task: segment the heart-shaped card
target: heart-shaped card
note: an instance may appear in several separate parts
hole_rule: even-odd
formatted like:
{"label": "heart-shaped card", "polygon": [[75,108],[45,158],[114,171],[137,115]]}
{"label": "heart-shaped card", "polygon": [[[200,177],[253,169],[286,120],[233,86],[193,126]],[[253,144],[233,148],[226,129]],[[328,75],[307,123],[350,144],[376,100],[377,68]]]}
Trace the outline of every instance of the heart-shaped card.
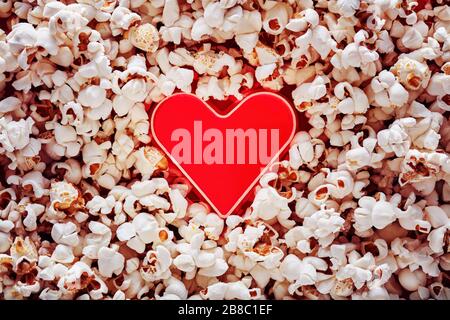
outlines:
{"label": "heart-shaped card", "polygon": [[151,118],[152,136],[156,142],[216,212],[220,217],[225,217],[234,212],[238,206],[262,176],[287,148],[296,131],[296,116],[290,104],[279,95],[267,92],[257,92],[249,95],[230,109],[227,114],[220,114],[212,107],[192,94],[179,93],[166,98],[154,108]]}

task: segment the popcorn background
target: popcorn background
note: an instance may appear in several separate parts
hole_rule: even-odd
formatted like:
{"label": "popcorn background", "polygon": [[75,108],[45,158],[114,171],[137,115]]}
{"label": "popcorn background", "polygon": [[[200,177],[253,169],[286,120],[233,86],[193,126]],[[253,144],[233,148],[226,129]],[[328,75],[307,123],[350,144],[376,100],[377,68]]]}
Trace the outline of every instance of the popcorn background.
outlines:
{"label": "popcorn background", "polygon": [[[449,217],[450,213],[450,6],[446,0],[289,0],[285,1],[243,0],[138,0],[0,1],[0,223],[0,299],[450,299]],[[283,92],[307,120],[311,128],[296,135],[277,173],[265,174],[243,216],[233,215],[223,221],[192,194],[190,183],[169,166],[166,158],[152,143],[146,109],[175,92],[191,92],[206,100],[240,99],[254,87]]]}

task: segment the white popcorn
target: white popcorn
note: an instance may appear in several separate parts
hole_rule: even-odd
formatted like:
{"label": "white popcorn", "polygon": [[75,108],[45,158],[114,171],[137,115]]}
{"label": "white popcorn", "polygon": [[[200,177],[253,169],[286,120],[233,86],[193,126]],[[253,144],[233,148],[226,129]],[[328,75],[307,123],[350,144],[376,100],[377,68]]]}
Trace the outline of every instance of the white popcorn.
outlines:
{"label": "white popcorn", "polygon": [[98,287],[98,289],[93,289],[89,290],[89,296],[94,299],[98,299],[102,297],[108,290],[105,283],[98,277],[94,273],[85,263],[79,261],[74,264],[58,282],[58,287],[64,294],[71,295],[77,293],[79,290],[84,289],[92,282],[98,285],[93,287]]}
{"label": "white popcorn", "polygon": [[311,251],[310,243],[309,239],[313,237],[312,231],[308,228],[301,226],[296,226],[288,231],[285,235],[285,240],[287,245],[291,248],[295,248],[301,252],[306,253],[310,253]]}
{"label": "white popcorn", "polygon": [[278,194],[278,193],[275,189],[268,187],[259,190],[252,205],[254,215],[264,220],[269,220],[275,218],[282,219],[286,219],[290,216],[291,212],[287,204],[293,199],[288,199]]}
{"label": "white popcorn", "polygon": [[427,237],[427,239],[429,242],[429,246],[434,253],[440,254],[444,253],[443,246],[444,248],[445,241],[445,237],[448,227],[444,226],[441,227],[433,230],[432,230]]}
{"label": "white popcorn", "polygon": [[164,279],[168,279],[171,274],[169,267],[171,266],[173,260],[172,259],[169,251],[162,245],[157,246],[155,251],[148,251],[145,258],[142,266],[140,270],[142,276],[144,280],[149,281],[154,281]]}
{"label": "white popcorn", "polygon": [[138,48],[144,51],[149,52],[154,52],[158,49],[159,43],[159,36],[158,31],[151,23],[147,23],[137,27],[133,27],[130,31],[130,40],[133,45]]}
{"label": "white popcorn", "polygon": [[292,140],[290,149],[289,150],[289,164],[292,168],[297,169],[302,165],[306,165],[310,168],[315,167],[318,163],[320,158],[323,154],[325,147],[322,140],[318,139],[312,139],[308,133],[304,132],[298,132]]}
{"label": "white popcorn", "polygon": [[358,0],[344,1],[346,0],[337,0],[335,5],[338,12],[344,16],[345,17],[351,17],[359,7],[360,5],[360,1]]}
{"label": "white popcorn", "polygon": [[286,4],[280,3],[275,5],[264,13],[263,18],[263,29],[268,33],[273,35],[277,35],[281,34],[288,23],[289,17],[292,11],[292,8]]}
{"label": "white popcorn", "polygon": [[418,270],[411,272],[412,271],[408,269],[404,269],[400,271],[399,276],[399,282],[406,290],[411,291],[416,291],[419,287],[420,286],[424,286],[426,281],[426,276],[422,271]]}
{"label": "white popcorn", "polygon": [[188,291],[185,286],[183,282],[173,277],[172,277],[167,280],[163,281],[166,286],[163,296],[160,296],[159,293],[160,289],[162,289],[162,285],[158,286],[155,291],[155,295],[156,299],[165,300],[186,300],[188,295]]}
{"label": "white popcorn", "polygon": [[77,246],[79,242],[79,238],[78,234],[77,227],[74,223],[70,222],[66,222],[68,223],[58,223],[54,224],[51,233],[52,238],[56,241],[55,242],[73,247]]}
{"label": "white popcorn", "polygon": [[[450,65],[449,8],[440,0],[434,5],[417,2],[341,0],[319,1],[249,1],[233,0],[209,1],[144,0],[98,1],[7,1],[0,2],[0,16],[4,21],[0,34],[0,159],[3,169],[0,179],[0,294],[3,299],[83,300],[178,299],[374,299],[449,300],[450,292],[445,272],[450,270],[448,247],[450,205],[450,121]],[[239,210],[223,220],[197,197],[194,186],[168,160],[152,139],[149,116],[157,102],[179,92],[192,94],[222,109],[258,90],[274,91],[291,98],[299,114],[299,130],[290,143],[288,155],[261,177],[260,183]]]}
{"label": "white popcorn", "polygon": [[[420,190],[428,194],[432,191],[436,182],[436,176],[441,170],[444,172],[449,172],[448,163],[448,157],[445,153],[427,152],[422,153],[419,151],[411,148],[406,155],[402,163],[401,170],[402,171],[399,176],[399,182],[402,186],[408,183],[413,183],[416,188],[421,187],[416,183],[421,181],[423,186]],[[422,183],[427,181],[427,184]]]}
{"label": "white popcorn", "polygon": [[207,23],[205,19],[203,18],[198,18],[194,23],[191,30],[191,35],[192,39],[196,41],[200,41],[204,36],[212,34],[213,30]]}
{"label": "white popcorn", "polygon": [[298,109],[302,111],[307,109],[311,107],[312,101],[317,100],[323,97],[326,93],[326,86],[327,80],[325,77],[317,76],[312,83],[308,83],[302,84],[298,87],[292,92],[292,96],[294,100],[294,103]]}
{"label": "white popcorn", "polygon": [[131,223],[127,222],[119,226],[117,230],[117,236],[120,241],[127,241],[127,245],[138,253],[142,253],[145,249],[145,245],[152,242],[156,240],[158,228],[158,224],[156,220],[153,216],[143,212],[134,217]]}
{"label": "white popcorn", "polygon": [[57,144],[55,147],[55,153],[60,156],[74,157],[80,152],[81,144],[82,143],[78,140],[82,140],[77,137],[77,134],[74,128],[70,126],[62,126],[56,123],[54,132],[55,136],[55,140]]}
{"label": "white popcorn", "polygon": [[18,121],[8,121],[7,118],[2,117],[0,120],[0,141],[2,150],[9,152],[14,152],[12,151],[22,149],[30,143],[30,136],[34,122],[32,118],[28,118],[25,120],[22,119]]}
{"label": "white popcorn", "polygon": [[88,107],[95,108],[93,109],[100,107],[104,102],[106,98],[106,91],[105,89],[100,87],[101,86],[90,85],[92,86],[88,86],[79,92],[78,101],[81,105]]}
{"label": "white popcorn", "polygon": [[363,256],[356,252],[357,251],[352,251],[348,256],[348,260],[349,264],[346,265],[341,269],[337,272],[336,276],[338,280],[351,279],[357,289],[361,288],[364,284],[372,279],[372,273],[370,269],[373,268],[375,262],[372,254],[368,253]]}
{"label": "white popcorn", "polygon": [[130,30],[128,29],[141,20],[140,16],[136,13],[132,12],[126,7],[118,7],[114,9],[114,10],[111,16],[111,20],[110,25],[113,37],[119,34],[125,30]]}
{"label": "white popcorn", "polygon": [[441,96],[446,95],[450,93],[450,86],[449,88],[450,82],[450,75],[448,74],[450,71],[450,63],[448,62],[443,65],[441,69],[442,69],[443,73],[435,73],[431,78],[429,84],[427,88],[427,92],[432,95]]}
{"label": "white popcorn", "polygon": [[225,9],[220,2],[212,2],[205,6],[205,8],[204,15],[205,21],[208,26],[212,28],[218,28],[222,26],[224,22]]}
{"label": "white popcorn", "polygon": [[249,288],[243,281],[237,281],[228,283],[218,282],[209,286],[205,289],[200,292],[201,296],[205,299],[216,300],[222,300],[220,299],[231,300],[236,299],[245,300],[256,299],[260,294],[257,289],[253,289]]}
{"label": "white popcorn", "polygon": [[400,211],[396,206],[395,200],[391,198],[391,202],[386,201],[386,196],[380,192],[379,197],[379,201],[371,197],[362,197],[358,202],[359,207],[355,209],[355,222],[354,226],[357,231],[361,232],[366,231],[373,227],[380,229],[384,228],[395,221],[397,217],[400,213]]}
{"label": "white popcorn", "polygon": [[353,136],[351,141],[352,145],[352,149],[346,152],[345,156],[347,168],[350,170],[356,170],[366,166],[379,166],[379,162],[384,158],[384,154],[380,152],[381,153],[375,153],[374,150],[376,146],[376,138],[368,138],[363,141],[362,146],[359,145],[357,141],[357,136]]}
{"label": "white popcorn", "polygon": [[102,276],[107,277],[111,277],[113,273],[119,275],[122,271],[124,267],[124,262],[125,260],[122,254],[119,253],[115,250],[110,248],[102,247],[98,252],[98,261],[99,271]]}
{"label": "white popcorn", "polygon": [[48,214],[53,219],[57,219],[61,218],[65,216],[64,211],[68,211],[77,210],[79,203],[81,202],[79,190],[75,188],[72,184],[64,182],[57,182],[52,184],[50,191],[50,203],[51,203]]}
{"label": "white popcorn", "polygon": [[151,176],[156,169],[163,169],[163,170],[167,168],[167,160],[162,153],[153,147],[143,147],[133,153],[133,155],[136,159],[135,166],[141,173],[143,175],[147,177]]}
{"label": "white popcorn", "polygon": [[341,230],[345,221],[344,219],[340,217],[338,212],[333,209],[322,209],[309,216],[304,218],[303,226],[311,230],[313,237],[317,239],[322,246],[325,247],[329,245],[334,239],[337,232]]}
{"label": "white popcorn", "polygon": [[317,12],[313,9],[308,8],[298,14],[298,16],[295,16],[289,20],[289,22],[286,26],[287,29],[295,32],[304,31],[309,25],[314,27],[318,25],[319,21],[319,16]]}
{"label": "white popcorn", "polygon": [[290,253],[282,262],[280,268],[281,273],[288,281],[292,283],[289,287],[289,291],[292,295],[300,286],[313,285],[317,280],[317,270],[322,271],[326,270],[327,266],[325,261],[319,258],[313,257],[307,257],[301,260],[296,256]]}
{"label": "white popcorn", "polygon": [[407,230],[414,230],[426,233],[430,231],[431,227],[430,223],[424,219],[424,215],[422,209],[418,205],[414,204],[409,206],[405,213],[399,216],[399,222],[402,227]]}
{"label": "white popcorn", "polygon": [[222,275],[227,271],[228,267],[227,263],[223,259],[223,252],[221,249],[217,248],[202,250],[201,247],[203,245],[205,237],[204,237],[203,233],[198,233],[191,237],[190,243],[181,243],[177,245],[177,251],[181,253],[173,261],[175,266],[179,269],[188,273],[188,274],[195,275],[197,268],[199,268],[198,274],[209,277],[216,277]]}
{"label": "white popcorn", "polygon": [[417,242],[415,248],[413,243],[411,243],[411,239],[402,239],[396,238],[391,244],[391,248],[392,252],[396,258],[396,262],[401,270],[408,266],[411,270],[415,270],[420,267],[422,271],[429,275],[434,276],[439,275],[439,270],[437,262],[430,255],[432,250],[428,247],[417,248]]}
{"label": "white popcorn", "polygon": [[0,111],[1,113],[5,113],[13,111],[17,109],[21,106],[21,102],[18,98],[14,97],[8,97],[0,101]]}
{"label": "white popcorn", "polygon": [[191,218],[187,226],[180,226],[179,229],[180,234],[189,242],[193,235],[197,234],[203,231],[206,238],[214,241],[218,240],[224,228],[224,224],[223,220],[213,213],[209,213],[208,208],[204,205],[200,203],[194,203],[188,207],[188,214]]}
{"label": "white popcorn", "polygon": [[395,121],[390,125],[389,129],[380,130],[377,135],[378,143],[385,152],[394,152],[396,156],[401,157],[405,155],[411,146],[411,142],[410,137],[407,132],[408,128],[413,128],[416,124],[415,118],[403,118]]}
{"label": "white popcorn", "polygon": [[368,38],[368,33],[364,30],[359,30],[354,36],[354,41],[346,46],[343,50],[339,50],[331,59],[333,66],[339,69],[347,69],[351,67],[360,67],[365,74],[371,75],[375,75],[375,67],[374,63],[379,57],[378,52],[370,50],[366,47],[360,44]]}
{"label": "white popcorn", "polygon": [[383,107],[402,106],[407,102],[409,95],[408,91],[398,82],[396,80],[394,74],[386,70],[382,70],[378,76],[373,78],[370,85],[371,90],[373,90],[374,94],[374,100],[379,106]]}
{"label": "white popcorn", "polygon": [[45,206],[38,204],[28,204],[25,206],[26,216],[23,220],[23,223],[27,231],[32,231],[37,229],[37,218],[44,213],[45,209]]}
{"label": "white popcorn", "polygon": [[8,42],[10,49],[17,55],[22,52],[22,50],[26,49],[35,45],[37,38],[37,32],[31,24],[25,23],[18,23],[12,30],[8,35],[6,39]]}
{"label": "white popcorn", "polygon": [[437,206],[428,206],[424,208],[424,212],[428,220],[433,228],[438,228],[444,226],[446,226],[449,221],[449,218],[446,212],[441,208]]}
{"label": "white popcorn", "polygon": [[55,249],[51,257],[51,259],[55,261],[55,262],[64,263],[68,264],[69,263],[73,262],[74,258],[75,258],[73,254],[72,249],[69,247],[64,245],[58,244]]}
{"label": "white popcorn", "polygon": [[352,87],[349,83],[341,82],[335,86],[334,93],[337,98],[341,100],[337,106],[337,108],[340,112],[344,114],[363,113],[368,109],[369,105],[368,99],[362,90],[356,87]]}
{"label": "white popcorn", "polygon": [[87,234],[84,239],[86,244],[83,249],[83,254],[87,256],[90,259],[98,259],[98,253],[101,248],[108,246],[112,238],[112,234],[110,228],[99,222],[91,221],[89,224],[89,229],[92,233]]}
{"label": "white popcorn", "polygon": [[399,82],[404,85],[406,89],[413,90],[417,90],[421,88],[426,88],[430,79],[431,73],[427,65],[414,60],[407,57],[402,57],[404,58],[399,59],[395,65],[391,68],[391,72],[398,77]]}

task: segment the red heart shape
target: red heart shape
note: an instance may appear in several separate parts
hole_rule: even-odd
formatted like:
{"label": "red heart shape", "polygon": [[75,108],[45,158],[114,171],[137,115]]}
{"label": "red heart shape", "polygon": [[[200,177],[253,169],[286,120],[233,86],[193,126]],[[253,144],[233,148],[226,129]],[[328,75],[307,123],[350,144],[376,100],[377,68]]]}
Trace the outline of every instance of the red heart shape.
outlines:
{"label": "red heart shape", "polygon": [[289,144],[296,131],[296,117],[290,104],[280,96],[270,92],[259,92],[248,95],[226,115],[219,114],[207,104],[192,94],[179,93],[166,98],[155,107],[151,119],[151,127],[153,138],[175,164],[191,182],[196,189],[221,217],[225,217],[232,213],[271,165],[278,159]]}

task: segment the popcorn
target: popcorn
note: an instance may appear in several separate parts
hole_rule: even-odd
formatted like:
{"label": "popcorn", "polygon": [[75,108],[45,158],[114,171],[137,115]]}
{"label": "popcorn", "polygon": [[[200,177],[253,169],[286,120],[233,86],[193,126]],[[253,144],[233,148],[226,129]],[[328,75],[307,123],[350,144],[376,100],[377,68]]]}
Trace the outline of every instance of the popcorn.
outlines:
{"label": "popcorn", "polygon": [[391,243],[391,249],[396,259],[399,268],[403,269],[408,266],[411,270],[415,270],[420,267],[422,271],[429,275],[434,276],[438,275],[439,271],[437,262],[430,256],[431,252],[430,248],[424,247],[418,247],[416,242],[415,244],[412,239],[406,238],[402,239],[398,238]]}
{"label": "popcorn", "polygon": [[291,212],[287,204],[293,199],[288,199],[278,194],[276,190],[270,187],[266,187],[259,190],[252,205],[254,215],[263,220],[270,220],[274,218],[282,219],[286,219],[290,216]]}
{"label": "popcorn", "polygon": [[427,239],[429,242],[429,246],[433,253],[441,254],[444,253],[443,246],[444,248],[445,243],[445,239],[448,227],[442,226],[431,231],[427,237]]}
{"label": "popcorn", "polygon": [[426,279],[426,275],[422,272],[419,270],[412,272],[408,269],[404,269],[400,271],[399,276],[399,282],[406,290],[411,291],[416,291],[420,286],[424,287]]}
{"label": "popcorn", "polygon": [[280,269],[281,274],[286,278],[286,280],[292,283],[289,287],[289,293],[292,294],[301,286],[309,285],[313,285],[317,280],[317,270],[322,271],[326,270],[327,266],[325,262],[319,258],[313,257],[307,257],[301,261],[297,256],[291,254],[286,256],[281,264]]}
{"label": "popcorn", "polygon": [[145,245],[152,242],[156,240],[158,228],[158,224],[156,220],[152,215],[142,212],[135,216],[131,223],[127,222],[123,224],[121,224],[117,230],[117,238],[121,241],[127,241],[127,245],[134,250],[139,253],[143,253],[145,249]]}
{"label": "popcorn", "polygon": [[149,52],[154,52],[158,49],[159,43],[159,36],[158,31],[151,23],[147,23],[141,25],[137,27],[133,27],[130,31],[130,40],[133,45],[138,48],[144,51]]}
{"label": "popcorn", "polygon": [[51,205],[49,209],[49,217],[56,218],[56,219],[65,217],[65,212],[70,213],[68,214],[74,213],[84,204],[84,200],[80,196],[79,190],[75,188],[72,184],[64,182],[57,182],[52,184],[50,192],[50,201]]}
{"label": "popcorn", "polygon": [[37,229],[37,217],[43,214],[45,210],[45,206],[38,204],[29,204],[25,206],[26,216],[22,221],[27,231],[32,231]]}
{"label": "popcorn", "polygon": [[126,30],[129,30],[130,28],[141,20],[141,17],[137,14],[125,7],[120,6],[120,7],[115,8],[113,12],[112,12],[110,24],[112,35],[115,36]]}
{"label": "popcorn", "polygon": [[431,73],[427,65],[406,57],[402,57],[404,58],[399,59],[395,65],[391,68],[391,72],[398,77],[400,83],[404,85],[406,89],[411,90],[417,90],[421,88],[426,88],[430,79]]}
{"label": "popcorn", "polygon": [[58,223],[54,224],[52,228],[51,235],[53,239],[56,243],[61,244],[67,245],[73,247],[77,246],[79,243],[79,238],[76,224],[72,222],[68,222],[66,223]]}
{"label": "popcorn", "polygon": [[51,259],[56,262],[61,263],[69,264],[73,262],[75,257],[74,256],[71,248],[67,246],[59,244],[58,244],[52,254]]}
{"label": "popcorn", "polygon": [[85,245],[82,250],[84,255],[85,255],[90,259],[98,259],[98,253],[101,248],[109,245],[112,237],[112,233],[109,227],[99,222],[91,221],[88,226],[88,227],[91,232],[85,236]]}
{"label": "popcorn", "polygon": [[432,95],[439,96],[441,96],[448,95],[450,91],[449,86],[450,76],[449,71],[450,73],[450,63],[446,63],[443,67],[444,73],[438,73],[433,75],[430,80],[429,84],[427,88],[427,92]]}
{"label": "popcorn", "polygon": [[302,84],[295,89],[292,93],[292,98],[293,96],[295,106],[301,111],[308,110],[312,105],[312,101],[317,100],[325,96],[326,92],[326,87],[327,79],[321,76],[317,76],[312,83],[308,83]]}
{"label": "popcorn", "polygon": [[78,140],[77,134],[74,128],[70,126],[63,126],[56,124],[54,132],[56,145],[54,148],[55,153],[59,156],[75,157],[80,152],[81,144]]}
{"label": "popcorn", "polygon": [[283,32],[284,29],[288,23],[289,16],[292,14],[292,8],[288,5],[283,3],[279,3],[274,6],[265,12],[265,14],[263,17],[263,28],[268,34],[277,35]]}
{"label": "popcorn", "polygon": [[317,26],[319,23],[319,15],[314,9],[308,8],[299,13],[298,15],[294,14],[294,17],[291,18],[286,26],[287,29],[296,32],[304,31],[308,26]]}
{"label": "popcorn", "polygon": [[[187,208],[187,213],[191,219],[190,220],[188,225],[184,226],[180,226],[179,231],[182,236],[187,240],[191,239],[193,235],[198,234],[202,230],[206,238],[212,240],[217,241],[222,233],[224,228],[224,224],[223,220],[213,213],[209,213],[208,208],[204,204],[200,203],[194,203]],[[175,188],[175,194],[179,193]],[[182,202],[187,201],[183,199]],[[179,199],[181,200],[181,196]]]}
{"label": "popcorn", "polygon": [[448,158],[445,153],[431,152],[426,152],[422,153],[419,151],[414,149],[410,149],[403,160],[402,165],[399,182],[403,185],[407,183],[414,183],[414,187],[418,187],[417,182],[427,182],[428,184],[423,186],[421,190],[431,192],[441,171],[445,174],[449,170],[448,165]]}
{"label": "popcorn", "polygon": [[395,221],[400,212],[400,211],[396,206],[396,201],[399,197],[393,197],[390,202],[386,201],[385,194],[379,193],[379,201],[371,197],[362,197],[358,202],[359,207],[355,209],[355,225],[354,223],[355,229],[359,232],[367,231],[373,227],[379,229],[383,229]]}
{"label": "popcorn", "polygon": [[66,274],[59,279],[58,283],[58,287],[64,295],[70,297],[77,293],[78,291],[82,290],[87,289],[89,297],[93,299],[98,299],[102,298],[104,294],[106,294],[108,290],[105,283],[97,276],[94,273],[84,262],[79,261],[74,264],[67,272]]}
{"label": "popcorn", "polygon": [[179,280],[173,277],[172,277],[167,280],[163,281],[166,285],[166,287],[164,291],[164,295],[162,296],[159,295],[159,292],[163,285],[159,285],[155,291],[155,295],[156,299],[167,300],[186,300],[188,295],[188,292],[184,284]]}
{"label": "popcorn", "polygon": [[8,121],[7,118],[2,117],[0,120],[0,141],[2,150],[7,152],[11,152],[25,148],[30,142],[30,136],[34,122],[32,118],[28,118],[25,120],[22,119],[18,121]]}
{"label": "popcorn", "polygon": [[138,170],[145,176],[151,176],[154,171],[158,169],[162,170],[166,169],[168,164],[166,158],[162,155],[160,151],[153,147],[143,147],[133,153],[133,155],[136,159],[135,165]]}
{"label": "popcorn", "polygon": [[200,294],[204,299],[217,300],[231,300],[235,299],[246,300],[257,299],[260,294],[259,290],[250,288],[244,281],[238,281],[227,283],[219,282],[209,286],[205,289],[200,292]]}
{"label": "popcorn", "polygon": [[204,245],[205,238],[202,232],[197,234],[193,235],[189,243],[181,243],[177,244],[176,249],[180,253],[173,261],[174,265],[180,270],[186,272],[188,278],[193,278],[197,272],[198,267],[198,274],[202,276],[211,277],[217,277],[227,272],[228,266],[223,257],[223,250],[219,248],[202,249],[202,245]]}
{"label": "popcorn", "polygon": [[408,91],[398,82],[396,80],[394,74],[386,70],[382,70],[378,76],[373,78],[371,81],[370,89],[374,91],[374,101],[382,107],[389,107],[396,106],[400,107],[407,102],[409,95]]}
{"label": "popcorn", "polygon": [[337,106],[337,108],[341,113],[345,114],[364,113],[368,109],[369,105],[368,100],[366,96],[360,88],[352,87],[349,83],[343,82],[335,86],[334,93],[337,98],[341,100]]}
{"label": "popcorn", "polygon": [[14,111],[17,109],[21,106],[21,102],[18,98],[14,97],[9,97],[0,101],[0,112],[2,113],[6,113]]}
{"label": "popcorn", "polygon": [[148,251],[144,260],[142,266],[140,270],[142,276],[145,281],[153,282],[159,280],[164,279],[164,280],[169,278],[171,274],[169,267],[170,267],[173,261],[169,252],[163,245],[157,246],[155,251]]}
{"label": "popcorn", "polygon": [[352,282],[357,289],[361,288],[365,283],[372,279],[372,273],[370,270],[374,263],[373,255],[370,252],[362,256],[355,251],[351,251],[349,255],[349,264],[345,265],[342,269],[340,269],[336,275],[337,279],[341,280],[350,279],[352,280]]}
{"label": "popcorn", "polygon": [[374,63],[380,57],[376,51],[372,51],[365,46],[364,45],[364,41],[366,41],[369,36],[365,30],[360,30],[355,34],[353,38],[354,42],[350,43],[342,50],[338,50],[336,54],[332,57],[330,61],[335,68],[340,69],[347,69],[351,67],[359,67],[364,74],[371,75],[375,75],[375,67]]}
{"label": "popcorn", "polygon": [[352,148],[345,155],[347,168],[350,170],[356,170],[366,166],[379,166],[379,162],[384,158],[384,154],[382,152],[378,153],[374,153],[375,149],[376,139],[374,138],[368,138],[363,141],[362,146],[358,144],[357,140],[357,136],[352,136]]}
{"label": "popcorn", "polygon": [[218,2],[214,3],[210,3],[206,5],[204,13],[205,21],[208,26],[212,28],[218,28],[222,26],[224,22],[225,8],[223,8],[222,4]]}
{"label": "popcorn", "polygon": [[124,267],[124,262],[125,260],[122,254],[118,253],[115,249],[103,247],[98,251],[98,259],[99,273],[104,277],[111,277],[113,273],[117,275],[120,275]]}
{"label": "popcorn", "polygon": [[81,105],[88,107],[90,107],[94,109],[100,107],[104,102],[106,98],[106,91],[105,89],[95,85],[90,85],[92,86],[88,86],[79,92],[78,101]]}
{"label": "popcorn", "polygon": [[409,136],[407,132],[408,128],[413,128],[416,124],[415,119],[411,118],[403,118],[395,121],[390,125],[389,129],[380,130],[377,135],[378,143],[385,152],[394,152],[396,156],[401,157],[405,155],[409,149],[411,145],[411,141]]}
{"label": "popcorn", "polygon": [[342,14],[342,16],[347,17],[352,17],[355,12],[355,11],[359,9],[360,5],[360,1],[358,0],[347,1],[341,0],[337,0],[335,6],[333,9],[337,10],[338,13]]}
{"label": "popcorn", "polygon": [[[259,1],[256,6],[242,1],[88,1],[67,4],[56,1],[6,2],[0,5],[0,15],[6,22],[0,34],[0,162],[4,169],[0,179],[0,299],[169,299],[450,299],[445,272],[450,270],[448,249],[450,185],[450,127],[447,114],[450,109],[450,44],[448,31],[449,9],[439,1],[433,8],[416,2],[337,0],[313,2]],[[153,145],[147,110],[166,97],[179,92],[192,93],[205,100],[242,100],[248,91],[260,88],[280,92],[291,99],[309,127],[297,133],[291,142],[287,157],[263,175],[240,215],[231,215],[223,220],[193,193],[193,186],[174,169],[164,154]]]}
{"label": "popcorn", "polygon": [[329,245],[335,239],[335,234],[341,230],[343,226],[345,220],[339,216],[338,212],[331,208],[329,209],[321,208],[320,210],[305,218],[303,224],[304,227],[310,229],[312,236],[318,240],[321,246],[325,247]]}

